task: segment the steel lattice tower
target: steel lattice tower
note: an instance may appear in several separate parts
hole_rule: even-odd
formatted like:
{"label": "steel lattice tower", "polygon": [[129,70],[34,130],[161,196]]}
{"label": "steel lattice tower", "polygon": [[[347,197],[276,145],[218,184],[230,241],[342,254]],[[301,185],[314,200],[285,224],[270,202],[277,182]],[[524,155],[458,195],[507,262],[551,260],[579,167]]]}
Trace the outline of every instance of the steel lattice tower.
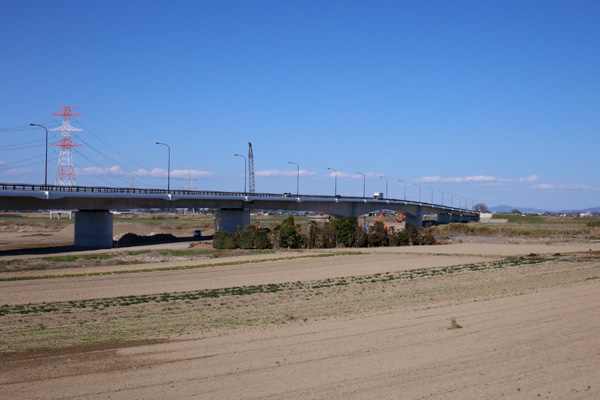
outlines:
{"label": "steel lattice tower", "polygon": [[249,141],[248,161],[249,167],[249,193],[255,193],[255,178],[254,163],[254,159],[252,145]]}
{"label": "steel lattice tower", "polygon": [[62,110],[50,115],[55,116],[62,116],[62,126],[55,128],[49,130],[54,131],[61,131],[61,137],[60,141],[50,145],[60,147],[60,151],[55,183],[54,184],[64,186],[75,186],[75,177],[71,147],[81,146],[83,145],[73,142],[71,139],[71,132],[76,131],[84,131],[81,129],[75,128],[70,125],[70,116],[82,116],[82,114],[71,111],[78,106],[56,106]]}

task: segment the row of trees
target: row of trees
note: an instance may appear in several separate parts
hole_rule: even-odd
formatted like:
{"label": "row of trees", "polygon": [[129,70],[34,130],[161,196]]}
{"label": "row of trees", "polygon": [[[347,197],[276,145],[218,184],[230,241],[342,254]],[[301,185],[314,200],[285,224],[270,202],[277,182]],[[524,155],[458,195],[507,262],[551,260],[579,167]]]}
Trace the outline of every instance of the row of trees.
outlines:
{"label": "row of trees", "polygon": [[371,225],[368,230],[359,225],[355,216],[350,216],[335,220],[325,225],[320,225],[312,221],[304,226],[295,223],[293,216],[289,216],[281,225],[277,225],[273,230],[259,228],[254,225],[249,225],[236,233],[224,232],[215,233],[213,243],[214,248],[227,249],[240,248],[249,249],[286,248],[290,249],[305,248],[365,247],[421,245],[435,244],[435,238],[430,229],[418,228],[408,221],[404,230],[387,229],[383,223],[377,222]]}

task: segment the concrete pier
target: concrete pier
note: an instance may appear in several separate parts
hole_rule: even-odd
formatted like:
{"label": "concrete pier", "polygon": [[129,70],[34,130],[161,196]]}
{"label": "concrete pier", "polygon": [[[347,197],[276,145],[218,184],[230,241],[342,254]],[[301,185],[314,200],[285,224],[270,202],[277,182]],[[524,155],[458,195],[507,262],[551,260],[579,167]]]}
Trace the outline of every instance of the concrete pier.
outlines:
{"label": "concrete pier", "polygon": [[215,231],[237,232],[238,228],[242,228],[250,224],[250,209],[220,209],[215,211]]}
{"label": "concrete pier", "polygon": [[405,214],[405,222],[411,222],[415,227],[419,228],[422,226],[423,216],[423,210],[421,206],[416,206],[418,207],[414,207],[414,214],[409,214],[407,211]]}
{"label": "concrete pier", "polygon": [[74,242],[75,246],[83,247],[110,248],[113,246],[113,214],[106,210],[80,210],[75,213],[74,236]]}

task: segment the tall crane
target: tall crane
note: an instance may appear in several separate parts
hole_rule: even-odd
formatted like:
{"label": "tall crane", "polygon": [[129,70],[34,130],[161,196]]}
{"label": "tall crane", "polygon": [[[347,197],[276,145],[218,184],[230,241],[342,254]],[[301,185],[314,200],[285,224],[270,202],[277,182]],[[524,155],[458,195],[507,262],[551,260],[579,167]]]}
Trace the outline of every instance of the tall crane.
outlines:
{"label": "tall crane", "polygon": [[254,160],[253,151],[251,142],[249,142],[248,160],[249,168],[249,192],[251,193],[255,193],[255,179]]}

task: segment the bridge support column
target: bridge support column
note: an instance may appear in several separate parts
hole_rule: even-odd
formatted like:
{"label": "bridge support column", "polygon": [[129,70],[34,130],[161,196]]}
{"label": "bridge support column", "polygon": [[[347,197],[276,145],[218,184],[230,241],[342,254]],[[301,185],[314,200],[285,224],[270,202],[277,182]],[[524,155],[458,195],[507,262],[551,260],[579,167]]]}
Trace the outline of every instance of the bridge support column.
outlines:
{"label": "bridge support column", "polygon": [[449,224],[451,221],[451,214],[438,214],[437,216],[437,220],[439,224]]}
{"label": "bridge support column", "polygon": [[215,231],[237,232],[238,227],[244,228],[243,227],[250,224],[250,209],[220,209],[215,211]]}
{"label": "bridge support column", "polygon": [[106,210],[80,210],[75,213],[74,236],[74,246],[85,247],[110,248],[113,246],[113,214]]}
{"label": "bridge support column", "polygon": [[423,211],[421,206],[418,206],[416,210],[416,215],[411,215],[407,213],[405,215],[405,221],[406,223],[410,222],[416,226],[414,227],[421,228],[422,226],[422,221]]}

